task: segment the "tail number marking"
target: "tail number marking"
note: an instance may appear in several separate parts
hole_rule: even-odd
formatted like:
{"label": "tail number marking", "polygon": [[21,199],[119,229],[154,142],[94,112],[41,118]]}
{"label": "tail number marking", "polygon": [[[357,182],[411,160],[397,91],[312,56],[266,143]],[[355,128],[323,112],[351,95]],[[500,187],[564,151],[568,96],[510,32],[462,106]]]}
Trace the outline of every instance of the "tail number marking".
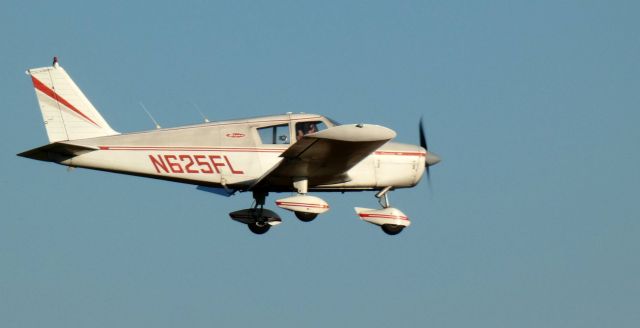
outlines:
{"label": "tail number marking", "polygon": [[148,155],[148,156],[157,173],[161,174],[166,173],[209,174],[228,174],[228,173],[236,175],[244,174],[244,171],[235,169],[229,158],[225,155],[194,155],[184,154],[180,155],[162,154]]}

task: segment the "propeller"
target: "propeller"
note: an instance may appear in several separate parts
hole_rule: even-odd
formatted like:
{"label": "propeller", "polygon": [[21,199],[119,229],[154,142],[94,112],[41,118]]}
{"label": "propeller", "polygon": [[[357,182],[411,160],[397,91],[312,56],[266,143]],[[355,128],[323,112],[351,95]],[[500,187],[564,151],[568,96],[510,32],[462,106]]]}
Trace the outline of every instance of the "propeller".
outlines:
{"label": "propeller", "polygon": [[428,182],[430,186],[431,184],[430,171],[430,167],[440,162],[441,158],[437,155],[429,151],[423,125],[423,120],[421,116],[419,123],[419,128],[420,146],[424,148],[427,151],[425,161],[425,166]]}

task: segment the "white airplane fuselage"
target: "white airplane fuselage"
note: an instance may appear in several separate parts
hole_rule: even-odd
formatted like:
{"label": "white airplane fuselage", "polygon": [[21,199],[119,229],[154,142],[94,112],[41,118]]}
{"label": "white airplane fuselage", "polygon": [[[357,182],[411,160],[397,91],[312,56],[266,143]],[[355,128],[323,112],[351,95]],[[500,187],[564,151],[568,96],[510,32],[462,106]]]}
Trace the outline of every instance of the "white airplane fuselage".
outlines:
{"label": "white airplane fuselage", "polygon": [[230,218],[247,225],[253,233],[262,234],[282,222],[278,214],[264,207],[265,199],[270,192],[295,192],[295,195],[275,200],[275,204],[282,209],[293,212],[299,220],[307,222],[328,211],[330,207],[326,201],[308,193],[312,191],[330,191],[335,192],[375,190],[381,209],[354,207],[355,212],[361,220],[380,226],[385,233],[395,235],[410,225],[410,220],[403,212],[389,204],[387,193],[393,189],[414,187],[426,172],[429,177],[429,167],[438,163],[441,158],[427,150],[427,144],[421,120],[419,126],[420,146],[391,142],[397,133],[386,127],[373,124],[350,124],[340,125],[322,115],[293,113],[244,119],[212,122],[187,126],[130,133],[119,133],[111,127],[62,67],[55,58],[52,66],[29,69],[26,73],[31,77],[49,141],[48,144],[17,154],[24,157],[53,162],[71,167],[78,167],[197,185],[199,189],[228,196],[237,191],[250,191],[254,200],[252,207],[229,213]]}
{"label": "white airplane fuselage", "polygon": [[[74,144],[98,149],[67,159],[61,158],[55,161],[64,165],[142,176],[211,187],[224,187],[237,190],[244,190],[282,159],[281,155],[291,144],[263,144],[257,129],[278,124],[288,124],[290,141],[295,136],[293,128],[297,122],[321,121],[331,128],[334,124],[323,116],[308,114],[286,114],[240,120],[214,122],[182,127],[163,129],[77,140],[73,140]],[[347,172],[348,181],[325,184],[309,185],[310,190],[340,191],[380,189],[385,187],[402,188],[413,187],[420,181],[425,169],[425,150],[419,146],[389,142],[367,157]],[[272,191],[291,191],[294,187],[290,184],[269,186]]]}

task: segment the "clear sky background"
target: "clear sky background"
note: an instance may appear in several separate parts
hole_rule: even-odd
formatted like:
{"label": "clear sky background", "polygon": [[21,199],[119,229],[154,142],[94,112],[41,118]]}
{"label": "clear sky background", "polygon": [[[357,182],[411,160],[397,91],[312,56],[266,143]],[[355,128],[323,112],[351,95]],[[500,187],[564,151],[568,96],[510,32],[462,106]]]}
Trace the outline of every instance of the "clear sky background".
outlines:
{"label": "clear sky background", "polygon": [[[8,1],[0,3],[0,93],[3,114],[0,125],[0,327],[210,327],[243,326],[288,327],[420,327],[636,327],[640,321],[640,156],[638,152],[640,137],[640,3],[636,1],[147,1]],[[417,121],[424,114],[430,148],[444,158],[432,171],[432,191],[424,181],[416,188],[392,192],[391,201],[413,219],[412,227],[392,238],[356,217],[353,206],[376,207],[373,193],[319,194],[332,205],[331,211],[308,224],[279,209],[285,223],[258,237],[226,214],[252,204],[249,193],[227,199],[195,190],[192,186],[77,169],[71,172],[58,165],[19,158],[15,154],[48,142],[27,69],[49,65],[54,54],[114,128],[123,132],[154,128],[137,103],[142,100],[164,127],[200,122],[194,103],[212,120],[301,111],[327,115],[344,123],[376,123],[398,131],[397,141],[418,143]],[[267,202],[275,209],[273,194]]]}

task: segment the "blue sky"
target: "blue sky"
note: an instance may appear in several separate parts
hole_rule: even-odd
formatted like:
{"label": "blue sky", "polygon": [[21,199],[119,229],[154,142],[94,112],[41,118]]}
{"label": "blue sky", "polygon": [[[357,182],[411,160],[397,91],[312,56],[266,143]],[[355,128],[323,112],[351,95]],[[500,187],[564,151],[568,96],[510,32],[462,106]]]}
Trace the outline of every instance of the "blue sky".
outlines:
{"label": "blue sky", "polygon": [[[0,175],[0,326],[5,327],[99,327],[324,326],[384,327],[429,325],[440,327],[635,327],[640,320],[639,204],[638,200],[640,68],[639,4],[634,1],[351,1],[188,2],[84,1],[9,1],[1,4],[0,87],[3,104]],[[138,104],[141,100],[165,128],[200,121],[194,102],[213,120],[297,111],[319,113],[346,123],[368,122],[396,129],[399,142],[418,143],[417,120],[424,115],[430,147],[444,158],[432,169],[433,191],[424,182],[414,189],[392,192],[390,201],[413,219],[413,225],[395,238],[357,219],[353,206],[375,207],[373,193],[321,194],[333,209],[307,225],[281,210],[285,223],[260,237],[228,218],[226,213],[249,206],[252,198],[245,194],[226,199],[196,190],[191,186],[78,169],[68,173],[62,166],[19,158],[14,154],[47,143],[45,132],[26,68],[49,65],[54,54],[109,122],[119,132],[154,128]]]}

